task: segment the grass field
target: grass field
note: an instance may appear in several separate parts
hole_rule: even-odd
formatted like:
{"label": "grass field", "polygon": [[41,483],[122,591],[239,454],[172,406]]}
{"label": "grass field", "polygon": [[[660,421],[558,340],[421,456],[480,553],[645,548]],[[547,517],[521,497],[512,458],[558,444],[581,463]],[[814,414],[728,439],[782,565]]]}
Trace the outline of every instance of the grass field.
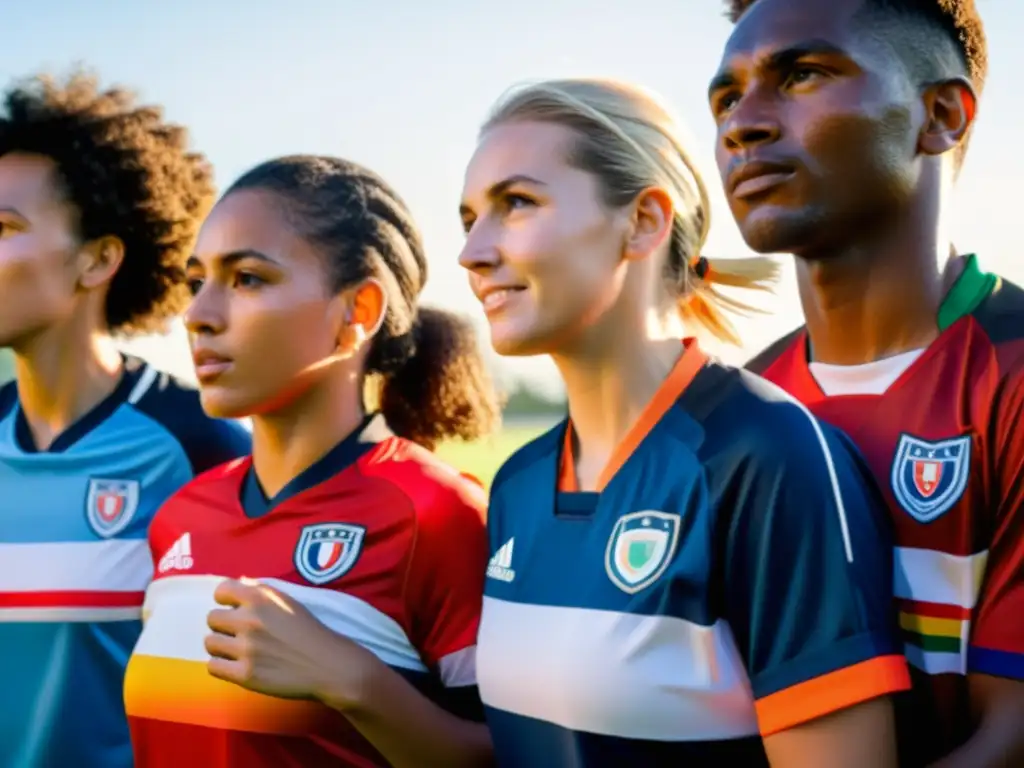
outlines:
{"label": "grass field", "polygon": [[528,441],[550,427],[550,423],[537,423],[526,425],[519,424],[509,425],[490,440],[473,443],[454,443],[441,446],[437,452],[440,457],[463,471],[474,475],[489,487],[494,475],[508,456]]}

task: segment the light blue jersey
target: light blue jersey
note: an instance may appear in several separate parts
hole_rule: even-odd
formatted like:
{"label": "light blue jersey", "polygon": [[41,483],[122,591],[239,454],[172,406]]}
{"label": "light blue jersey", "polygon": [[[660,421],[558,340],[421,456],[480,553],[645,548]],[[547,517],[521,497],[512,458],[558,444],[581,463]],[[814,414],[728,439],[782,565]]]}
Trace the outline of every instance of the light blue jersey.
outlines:
{"label": "light blue jersey", "polygon": [[129,768],[133,760],[122,700],[123,671],[141,628],[141,604],[154,567],[146,539],[148,524],[163,501],[198,473],[249,451],[249,436],[239,425],[208,419],[200,409],[197,393],[136,359],[126,359],[126,372],[116,391],[61,435],[47,451],[36,451],[12,382],[0,390],[0,676],[5,689],[0,701],[0,765],[4,768]]}

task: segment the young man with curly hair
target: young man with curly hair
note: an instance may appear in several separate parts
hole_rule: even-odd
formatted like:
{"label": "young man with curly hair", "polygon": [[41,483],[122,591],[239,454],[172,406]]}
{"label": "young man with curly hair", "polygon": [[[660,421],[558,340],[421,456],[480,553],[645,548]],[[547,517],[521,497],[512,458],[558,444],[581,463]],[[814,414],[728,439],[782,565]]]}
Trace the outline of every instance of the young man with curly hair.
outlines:
{"label": "young man with curly hair", "polygon": [[[122,700],[123,670],[140,630],[142,597],[154,569],[146,539],[149,520],[162,502],[197,473],[248,451],[248,436],[239,426],[205,418],[196,393],[138,360],[120,355],[112,337],[158,330],[185,305],[184,265],[202,216],[213,201],[211,174],[202,156],[188,152],[185,129],[164,122],[160,108],[139,105],[123,90],[100,90],[92,79],[78,74],[63,83],[38,77],[6,92],[0,112],[0,344],[15,352],[16,380],[0,389],[0,670],[5,689],[0,705],[0,764],[28,768],[55,766],[127,768],[133,761]],[[187,570],[192,565],[188,536],[159,568]]]}
{"label": "young man with curly hair", "polygon": [[717,157],[732,211],[749,246],[756,251],[794,253],[806,325],[774,344],[750,366],[801,399],[814,413],[848,431],[871,465],[892,513],[897,540],[894,583],[906,653],[915,676],[913,693],[899,713],[904,766],[983,768],[1024,764],[1024,445],[1018,425],[1024,412],[1024,290],[982,270],[976,257],[953,250],[942,215],[962,160],[986,73],[986,46],[982,23],[972,0],[735,0],[727,5],[735,24],[709,96],[718,129]]}

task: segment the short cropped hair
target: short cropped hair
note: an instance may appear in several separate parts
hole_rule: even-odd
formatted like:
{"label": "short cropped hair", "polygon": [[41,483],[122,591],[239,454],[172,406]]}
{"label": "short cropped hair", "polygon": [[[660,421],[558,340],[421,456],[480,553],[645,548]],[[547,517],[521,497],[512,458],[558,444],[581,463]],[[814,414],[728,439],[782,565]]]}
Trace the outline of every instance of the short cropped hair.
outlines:
{"label": "short cropped hair", "polygon": [[[899,22],[900,40],[894,40],[893,48],[904,61],[909,71],[922,82],[934,81],[953,75],[963,74],[968,77],[978,95],[982,93],[986,81],[988,66],[988,52],[983,23],[974,0],[865,0],[864,13],[875,15],[888,15]],[[727,17],[734,23],[759,0],[726,0]],[[960,148],[961,157],[967,146],[966,137]],[[908,27],[917,33],[908,35]],[[955,65],[949,60],[955,57]]]}

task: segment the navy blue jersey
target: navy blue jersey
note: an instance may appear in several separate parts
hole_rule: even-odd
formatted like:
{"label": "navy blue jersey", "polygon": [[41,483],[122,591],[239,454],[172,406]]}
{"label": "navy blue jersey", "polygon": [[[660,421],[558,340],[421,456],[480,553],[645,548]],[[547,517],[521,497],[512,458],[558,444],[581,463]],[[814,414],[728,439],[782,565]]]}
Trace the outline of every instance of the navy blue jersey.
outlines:
{"label": "navy blue jersey", "polygon": [[752,374],[709,363],[693,342],[618,452],[595,493],[575,491],[563,468],[572,466],[568,421],[525,446],[504,465],[494,482],[489,513],[490,560],[478,646],[478,680],[500,765],[533,768],[726,764],[767,766],[762,738],[847,707],[910,686],[893,610],[891,540],[881,501],[858,456],[842,434],[816,421],[800,404]]}
{"label": "navy blue jersey", "polygon": [[0,678],[5,682],[0,712],[0,765],[21,768],[129,768],[132,755],[122,697],[123,671],[141,629],[141,605],[154,568],[146,537],[150,520],[162,502],[197,473],[249,451],[249,435],[238,425],[208,419],[200,409],[197,393],[138,360],[127,359],[125,375],[113,393],[56,439],[47,451],[36,451],[13,381],[0,389],[0,592]]}

